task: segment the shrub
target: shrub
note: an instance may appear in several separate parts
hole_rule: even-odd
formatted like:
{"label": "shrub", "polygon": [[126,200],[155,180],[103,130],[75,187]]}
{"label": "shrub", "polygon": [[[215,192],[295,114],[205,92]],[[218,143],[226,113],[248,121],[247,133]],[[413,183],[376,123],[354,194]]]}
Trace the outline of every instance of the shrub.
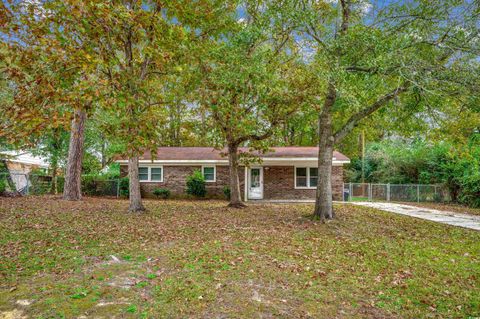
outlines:
{"label": "shrub", "polygon": [[95,176],[85,175],[87,176],[82,176],[82,193],[83,193],[90,196],[96,195],[97,189],[97,184],[95,178]]}
{"label": "shrub", "polygon": [[120,176],[120,164],[118,163],[113,163],[109,165],[108,168],[107,172],[102,174],[103,175],[108,179],[118,179]]}
{"label": "shrub", "polygon": [[230,200],[231,192],[229,187],[227,186],[226,185],[223,189],[223,193],[227,200]]}
{"label": "shrub", "polygon": [[169,189],[157,188],[153,190],[153,194],[158,198],[161,198],[165,199],[169,198],[171,193]]}
{"label": "shrub", "polygon": [[50,177],[49,176],[41,175],[30,174],[29,177],[29,194],[41,195],[49,193],[51,190],[51,184],[52,182]]}
{"label": "shrub", "polygon": [[[437,201],[449,200],[473,207],[480,207],[480,134],[475,133],[468,140],[468,144],[454,144],[450,142],[441,142],[434,144],[417,141],[412,143],[395,141],[385,141],[368,145],[365,158],[365,181],[371,183],[412,184],[440,184],[447,188],[448,192],[437,193],[433,199]],[[353,159],[345,173],[350,182],[360,182],[362,174],[362,159]],[[408,198],[417,198],[413,191]]]}
{"label": "shrub", "polygon": [[57,193],[62,193],[64,189],[65,179],[63,176],[57,176]]}
{"label": "shrub", "polygon": [[4,193],[6,190],[6,183],[4,179],[0,179],[0,195]]}
{"label": "shrub", "polygon": [[187,179],[187,186],[186,193],[197,197],[205,197],[206,193],[205,180],[202,174],[199,170],[195,170],[192,175],[188,176]]}
{"label": "shrub", "polygon": [[129,178],[127,177],[125,177],[120,179],[119,190],[119,196],[122,197],[128,197],[129,195]]}
{"label": "shrub", "polygon": [[477,155],[471,158],[466,158],[459,161],[464,165],[457,165],[460,167],[457,171],[455,178],[458,182],[460,190],[458,196],[458,201],[463,204],[476,208],[480,207],[480,161],[477,156],[480,156],[480,147]]}

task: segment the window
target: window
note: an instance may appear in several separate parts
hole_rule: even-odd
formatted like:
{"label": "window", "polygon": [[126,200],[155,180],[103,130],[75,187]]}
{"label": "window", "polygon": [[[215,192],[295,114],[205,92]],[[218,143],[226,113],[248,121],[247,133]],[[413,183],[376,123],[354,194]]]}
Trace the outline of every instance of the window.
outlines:
{"label": "window", "polygon": [[202,172],[206,182],[215,182],[216,178],[216,171],[215,166],[203,166],[202,168]]}
{"label": "window", "polygon": [[151,174],[150,175],[150,180],[153,181],[162,181],[162,168],[160,167],[151,167],[150,170]]}
{"label": "window", "polygon": [[260,182],[261,176],[260,169],[258,168],[251,168],[250,173],[250,187],[253,188],[257,188],[261,186],[261,180]]}
{"label": "window", "polygon": [[163,167],[160,167],[156,166],[154,167],[139,167],[139,180],[145,182],[163,182]]}
{"label": "window", "polygon": [[148,175],[148,167],[139,167],[139,180],[142,181],[148,181],[149,178],[148,177],[149,173]]}
{"label": "window", "polygon": [[296,187],[307,187],[307,169],[305,168],[300,167],[296,168]]}
{"label": "window", "polygon": [[314,167],[296,167],[295,172],[295,187],[298,188],[316,188],[318,183],[318,168]]}

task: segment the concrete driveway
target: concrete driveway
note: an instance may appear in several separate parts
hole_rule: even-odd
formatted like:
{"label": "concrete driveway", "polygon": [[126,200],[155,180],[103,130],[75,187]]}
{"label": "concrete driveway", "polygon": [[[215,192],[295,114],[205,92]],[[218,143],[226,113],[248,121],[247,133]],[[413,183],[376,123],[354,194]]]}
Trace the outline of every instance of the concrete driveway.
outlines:
{"label": "concrete driveway", "polygon": [[438,210],[427,208],[422,208],[403,204],[376,202],[349,202],[349,204],[379,209],[385,211],[409,216],[441,223],[480,231],[480,216],[470,215]]}

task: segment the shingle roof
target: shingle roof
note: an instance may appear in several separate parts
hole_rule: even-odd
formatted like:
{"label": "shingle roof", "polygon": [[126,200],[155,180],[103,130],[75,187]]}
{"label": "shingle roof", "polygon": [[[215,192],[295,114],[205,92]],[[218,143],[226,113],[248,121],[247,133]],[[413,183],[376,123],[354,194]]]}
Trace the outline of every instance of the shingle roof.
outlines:
{"label": "shingle roof", "polygon": [[[226,150],[218,150],[211,147],[159,147],[153,160],[222,160],[226,159]],[[299,147],[295,146],[293,147],[271,147],[272,151],[265,154],[260,154],[260,157],[265,158],[317,158],[318,154],[318,147]],[[334,151],[334,160],[341,161],[349,161],[348,157],[339,152]],[[147,151],[138,159],[143,160],[151,160],[152,158],[150,151]],[[248,151],[248,148],[240,148],[240,152]]]}

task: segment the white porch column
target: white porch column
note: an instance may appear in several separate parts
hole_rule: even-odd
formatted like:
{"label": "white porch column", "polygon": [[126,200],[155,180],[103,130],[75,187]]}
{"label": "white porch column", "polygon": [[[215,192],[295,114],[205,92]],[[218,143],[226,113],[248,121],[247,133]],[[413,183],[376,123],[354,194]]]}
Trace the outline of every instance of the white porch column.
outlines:
{"label": "white porch column", "polygon": [[244,201],[247,202],[248,200],[248,193],[247,195],[248,187],[248,168],[249,167],[245,166],[245,170],[244,185]]}

